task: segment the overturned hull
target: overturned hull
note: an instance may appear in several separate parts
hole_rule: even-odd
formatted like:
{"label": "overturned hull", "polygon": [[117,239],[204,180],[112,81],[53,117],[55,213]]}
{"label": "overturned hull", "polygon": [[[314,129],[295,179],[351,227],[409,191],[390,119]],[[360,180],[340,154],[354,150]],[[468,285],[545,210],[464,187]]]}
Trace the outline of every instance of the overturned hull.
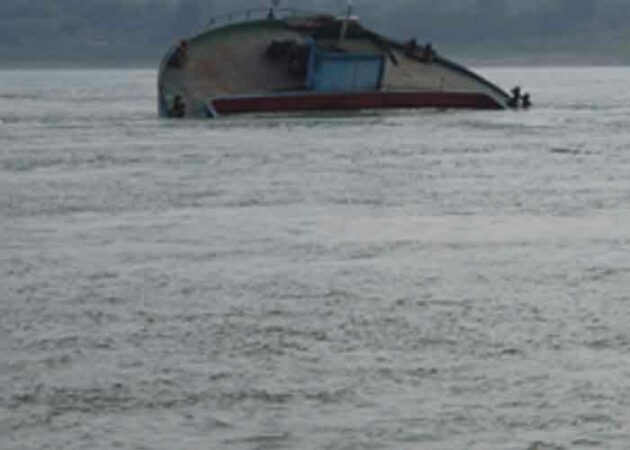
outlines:
{"label": "overturned hull", "polygon": [[228,114],[293,111],[382,109],[393,108],[443,108],[504,109],[510,105],[510,96],[501,89],[468,69],[437,54],[430,45],[418,46],[415,42],[401,43],[390,40],[362,27],[356,20],[335,18],[330,16],[307,16],[278,18],[271,15],[263,20],[249,20],[218,27],[178,43],[165,56],[161,65],[158,83],[159,112],[162,117],[214,117]]}

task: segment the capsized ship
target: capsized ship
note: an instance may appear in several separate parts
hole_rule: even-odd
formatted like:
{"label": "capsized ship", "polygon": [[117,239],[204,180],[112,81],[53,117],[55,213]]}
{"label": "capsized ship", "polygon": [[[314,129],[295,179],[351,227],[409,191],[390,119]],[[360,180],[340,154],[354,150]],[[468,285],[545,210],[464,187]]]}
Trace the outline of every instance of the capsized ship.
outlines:
{"label": "capsized ship", "polygon": [[349,110],[399,108],[437,108],[502,109],[513,107],[518,100],[481,76],[437,53],[431,44],[419,45],[414,41],[396,42],[366,28],[350,13],[343,17],[304,14],[293,10],[269,10],[264,11],[263,17],[256,18],[256,11],[245,11],[242,21],[229,16],[229,23],[216,24],[211,29],[174,45],[163,58],[158,79],[158,94],[159,112],[162,117],[215,117],[229,114],[320,110]]}

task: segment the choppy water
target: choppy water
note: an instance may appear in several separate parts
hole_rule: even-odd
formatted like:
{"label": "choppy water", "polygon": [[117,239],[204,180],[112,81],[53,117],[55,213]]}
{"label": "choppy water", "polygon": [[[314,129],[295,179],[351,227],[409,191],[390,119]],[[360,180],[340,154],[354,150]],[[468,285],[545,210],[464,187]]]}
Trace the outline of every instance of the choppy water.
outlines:
{"label": "choppy water", "polygon": [[533,92],[536,108],[528,112],[406,112],[248,118],[176,122],[156,119],[154,71],[0,71],[0,446],[3,450],[42,449],[515,449],[629,449],[630,443],[630,69],[491,69],[482,72],[505,87],[520,83]]}

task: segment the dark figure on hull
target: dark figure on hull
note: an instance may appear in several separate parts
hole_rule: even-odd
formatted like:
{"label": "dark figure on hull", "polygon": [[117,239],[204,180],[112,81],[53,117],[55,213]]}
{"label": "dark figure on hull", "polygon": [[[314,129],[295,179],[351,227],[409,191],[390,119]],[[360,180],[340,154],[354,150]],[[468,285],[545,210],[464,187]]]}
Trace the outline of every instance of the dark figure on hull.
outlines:
{"label": "dark figure on hull", "polygon": [[308,65],[309,55],[310,55],[308,47],[299,45],[293,47],[289,52],[289,72],[294,76],[299,79],[303,79],[306,77]]}
{"label": "dark figure on hull", "polygon": [[288,57],[287,56],[294,45],[295,47],[296,42],[291,40],[287,40],[279,41],[273,40],[269,46],[266,50],[264,56],[268,59],[278,61]]}
{"label": "dark figure on hull", "polygon": [[417,42],[416,38],[414,38],[404,44],[405,48],[405,52],[406,56],[411,57],[415,54],[417,47]]}
{"label": "dark figure on hull", "polygon": [[531,102],[531,98],[529,93],[525,93],[522,98],[522,107],[523,109],[527,109],[531,108],[532,104]]}
{"label": "dark figure on hull", "polygon": [[509,101],[508,106],[515,109],[518,108],[520,100],[521,100],[521,89],[518,85],[517,87],[515,87],[511,90],[512,96]]}
{"label": "dark figure on hull", "polygon": [[186,40],[182,40],[177,48],[168,62],[169,67],[181,68],[184,67],[188,59],[188,43]]}
{"label": "dark figure on hull", "polygon": [[184,118],[186,114],[186,106],[181,95],[176,95],[173,101],[173,103],[169,113],[170,116],[176,118]]}
{"label": "dark figure on hull", "polygon": [[435,54],[432,43],[427,43],[425,46],[424,51],[423,58],[425,62],[430,63],[433,61]]}

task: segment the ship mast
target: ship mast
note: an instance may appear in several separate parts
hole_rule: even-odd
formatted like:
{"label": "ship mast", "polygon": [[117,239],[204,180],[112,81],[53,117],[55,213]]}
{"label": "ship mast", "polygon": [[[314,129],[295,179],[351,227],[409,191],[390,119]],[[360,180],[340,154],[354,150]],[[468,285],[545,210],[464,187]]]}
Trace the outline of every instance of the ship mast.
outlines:
{"label": "ship mast", "polygon": [[275,9],[280,5],[281,1],[282,0],[270,0],[269,5],[268,19],[270,20],[274,20],[275,18]]}
{"label": "ship mast", "polygon": [[340,44],[345,39],[347,32],[349,23],[352,17],[354,5],[352,0],[348,0],[347,2],[347,6],[346,15],[345,15],[341,29],[339,40]]}

